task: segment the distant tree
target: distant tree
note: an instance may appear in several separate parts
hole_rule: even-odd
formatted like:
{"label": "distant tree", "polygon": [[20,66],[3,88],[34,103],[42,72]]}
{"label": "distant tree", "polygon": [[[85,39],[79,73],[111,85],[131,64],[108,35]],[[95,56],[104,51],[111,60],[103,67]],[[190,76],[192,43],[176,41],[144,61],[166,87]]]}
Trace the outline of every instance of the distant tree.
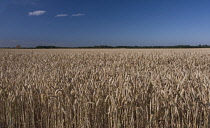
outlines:
{"label": "distant tree", "polygon": [[37,46],[34,48],[39,49],[49,49],[58,48],[55,46]]}
{"label": "distant tree", "polygon": [[16,48],[19,49],[22,47],[20,45],[16,45]]}

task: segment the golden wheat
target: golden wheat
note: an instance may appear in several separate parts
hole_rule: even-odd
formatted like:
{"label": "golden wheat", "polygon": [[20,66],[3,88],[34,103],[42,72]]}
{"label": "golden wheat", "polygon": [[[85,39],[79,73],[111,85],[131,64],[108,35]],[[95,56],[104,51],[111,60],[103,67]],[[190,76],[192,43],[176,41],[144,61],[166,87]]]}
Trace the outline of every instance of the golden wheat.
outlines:
{"label": "golden wheat", "polygon": [[94,49],[78,50],[7,50],[1,49],[0,54],[0,127],[17,128],[113,128],[132,128],[155,127],[174,127],[178,128],[185,127],[210,127],[210,104],[210,49],[187,49],[178,50],[174,49],[140,50],[115,49],[111,50]]}

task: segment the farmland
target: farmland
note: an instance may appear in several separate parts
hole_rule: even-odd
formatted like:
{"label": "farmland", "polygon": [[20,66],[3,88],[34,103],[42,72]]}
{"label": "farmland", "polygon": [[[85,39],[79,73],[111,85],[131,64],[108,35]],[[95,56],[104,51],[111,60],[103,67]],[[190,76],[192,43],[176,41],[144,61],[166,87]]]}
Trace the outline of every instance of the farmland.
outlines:
{"label": "farmland", "polygon": [[210,49],[113,49],[58,49],[46,50],[0,49],[0,127],[17,128],[98,128],[133,128],[156,127],[174,127],[178,128],[185,127],[210,127]]}

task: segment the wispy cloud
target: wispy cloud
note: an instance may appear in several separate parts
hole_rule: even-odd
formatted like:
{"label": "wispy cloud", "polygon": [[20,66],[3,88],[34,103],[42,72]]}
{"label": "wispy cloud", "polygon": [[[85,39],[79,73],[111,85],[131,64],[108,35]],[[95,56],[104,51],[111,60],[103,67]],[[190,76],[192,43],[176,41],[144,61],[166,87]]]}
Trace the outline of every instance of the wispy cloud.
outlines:
{"label": "wispy cloud", "polygon": [[69,15],[67,14],[59,14],[54,17],[67,17]]}
{"label": "wispy cloud", "polygon": [[78,13],[80,14],[74,14],[71,16],[84,16],[86,14],[82,14]]}
{"label": "wispy cloud", "polygon": [[31,16],[38,16],[42,15],[46,13],[46,11],[38,10],[37,11],[29,12],[28,15]]}

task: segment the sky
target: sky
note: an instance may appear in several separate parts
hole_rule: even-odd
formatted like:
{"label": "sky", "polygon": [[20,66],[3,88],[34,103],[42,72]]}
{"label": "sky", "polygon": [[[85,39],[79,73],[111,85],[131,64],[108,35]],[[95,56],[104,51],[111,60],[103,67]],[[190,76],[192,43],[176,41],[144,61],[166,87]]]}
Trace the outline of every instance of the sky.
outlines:
{"label": "sky", "polygon": [[15,47],[18,43],[23,47],[32,47],[40,45],[48,45],[68,47],[87,46],[103,45],[120,46],[166,46],[175,45],[195,45],[204,44],[210,45],[210,0],[0,0],[0,47]]}

